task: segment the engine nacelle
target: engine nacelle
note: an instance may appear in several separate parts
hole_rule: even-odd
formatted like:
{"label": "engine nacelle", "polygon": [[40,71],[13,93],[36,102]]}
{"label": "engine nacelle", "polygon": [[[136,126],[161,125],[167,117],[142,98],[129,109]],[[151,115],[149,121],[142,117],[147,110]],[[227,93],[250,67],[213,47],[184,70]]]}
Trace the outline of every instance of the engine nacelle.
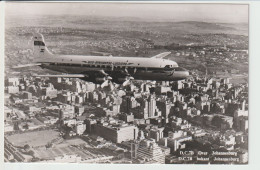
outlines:
{"label": "engine nacelle", "polygon": [[134,78],[130,76],[125,76],[127,77],[121,77],[116,79],[116,83],[118,84],[122,84],[124,86],[128,85],[132,82],[130,81],[134,79]]}

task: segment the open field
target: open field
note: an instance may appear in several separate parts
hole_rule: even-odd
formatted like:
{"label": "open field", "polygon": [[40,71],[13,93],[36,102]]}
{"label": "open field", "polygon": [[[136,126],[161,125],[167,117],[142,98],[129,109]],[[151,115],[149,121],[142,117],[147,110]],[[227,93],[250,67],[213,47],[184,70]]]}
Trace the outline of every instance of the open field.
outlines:
{"label": "open field", "polygon": [[109,156],[113,156],[114,155],[112,151],[107,149],[94,148],[88,145],[86,142],[79,138],[76,138],[72,139],[65,140],[61,143],[54,146],[56,147],[45,149],[47,148],[39,148],[35,149],[35,156],[41,159],[46,160],[50,160],[54,159],[59,156],[70,155],[74,155],[79,156],[83,159],[82,160],[96,159],[97,158]]}
{"label": "open field", "polygon": [[26,144],[30,145],[32,147],[36,147],[43,146],[47,144],[53,140],[57,138],[59,138],[59,132],[52,130],[43,130],[43,131],[25,132],[27,133],[16,134],[9,136],[7,136],[8,141],[10,141],[14,146],[18,146],[22,147]]}
{"label": "open field", "polygon": [[35,156],[41,159],[50,160],[55,158],[55,157],[67,155],[77,155],[82,157],[80,158],[87,159],[91,159],[95,157],[84,151],[82,151],[77,148],[69,146],[70,147],[66,146],[68,147],[58,147],[46,149],[44,148],[37,149],[35,152]]}

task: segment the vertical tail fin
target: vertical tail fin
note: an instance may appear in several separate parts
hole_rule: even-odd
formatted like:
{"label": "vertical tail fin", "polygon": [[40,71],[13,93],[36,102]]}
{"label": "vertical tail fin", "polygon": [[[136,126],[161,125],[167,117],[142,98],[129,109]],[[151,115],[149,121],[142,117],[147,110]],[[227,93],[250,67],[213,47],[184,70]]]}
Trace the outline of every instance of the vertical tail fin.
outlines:
{"label": "vertical tail fin", "polygon": [[43,35],[39,33],[35,33],[33,36],[34,44],[34,49],[33,53],[35,58],[49,57],[49,56],[53,55],[47,48],[45,45],[44,39]]}

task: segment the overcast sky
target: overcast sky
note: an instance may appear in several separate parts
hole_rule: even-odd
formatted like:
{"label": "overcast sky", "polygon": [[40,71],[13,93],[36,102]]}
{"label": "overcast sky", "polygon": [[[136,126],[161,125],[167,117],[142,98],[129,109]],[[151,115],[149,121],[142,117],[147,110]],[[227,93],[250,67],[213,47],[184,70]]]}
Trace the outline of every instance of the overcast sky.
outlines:
{"label": "overcast sky", "polygon": [[15,15],[20,17],[24,16],[41,15],[65,15],[63,14],[72,15],[101,16],[120,17],[137,17],[141,19],[150,19],[176,21],[193,21],[228,22],[226,23],[233,22],[237,23],[244,22],[248,22],[248,5],[212,4],[155,4],[113,3],[47,3],[40,3],[10,2],[6,2],[6,16]]}

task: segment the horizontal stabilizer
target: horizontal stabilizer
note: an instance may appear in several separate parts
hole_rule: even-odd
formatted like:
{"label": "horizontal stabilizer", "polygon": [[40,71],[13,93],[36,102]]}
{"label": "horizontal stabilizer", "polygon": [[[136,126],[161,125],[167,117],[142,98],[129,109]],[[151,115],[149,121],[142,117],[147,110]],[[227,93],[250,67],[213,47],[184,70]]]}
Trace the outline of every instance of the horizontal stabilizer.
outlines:
{"label": "horizontal stabilizer", "polygon": [[58,77],[63,78],[80,78],[89,77],[87,75],[79,74],[68,74],[54,75],[50,75],[46,74],[48,75],[33,75],[33,77],[55,77],[60,78]]}
{"label": "horizontal stabilizer", "polygon": [[170,54],[172,53],[170,52],[163,52],[165,53],[161,53],[155,56],[151,57],[152,58],[163,58],[169,55]]}
{"label": "horizontal stabilizer", "polygon": [[34,64],[30,64],[18,65],[11,68],[22,68],[35,66],[39,66],[42,64],[38,63],[32,63]]}

